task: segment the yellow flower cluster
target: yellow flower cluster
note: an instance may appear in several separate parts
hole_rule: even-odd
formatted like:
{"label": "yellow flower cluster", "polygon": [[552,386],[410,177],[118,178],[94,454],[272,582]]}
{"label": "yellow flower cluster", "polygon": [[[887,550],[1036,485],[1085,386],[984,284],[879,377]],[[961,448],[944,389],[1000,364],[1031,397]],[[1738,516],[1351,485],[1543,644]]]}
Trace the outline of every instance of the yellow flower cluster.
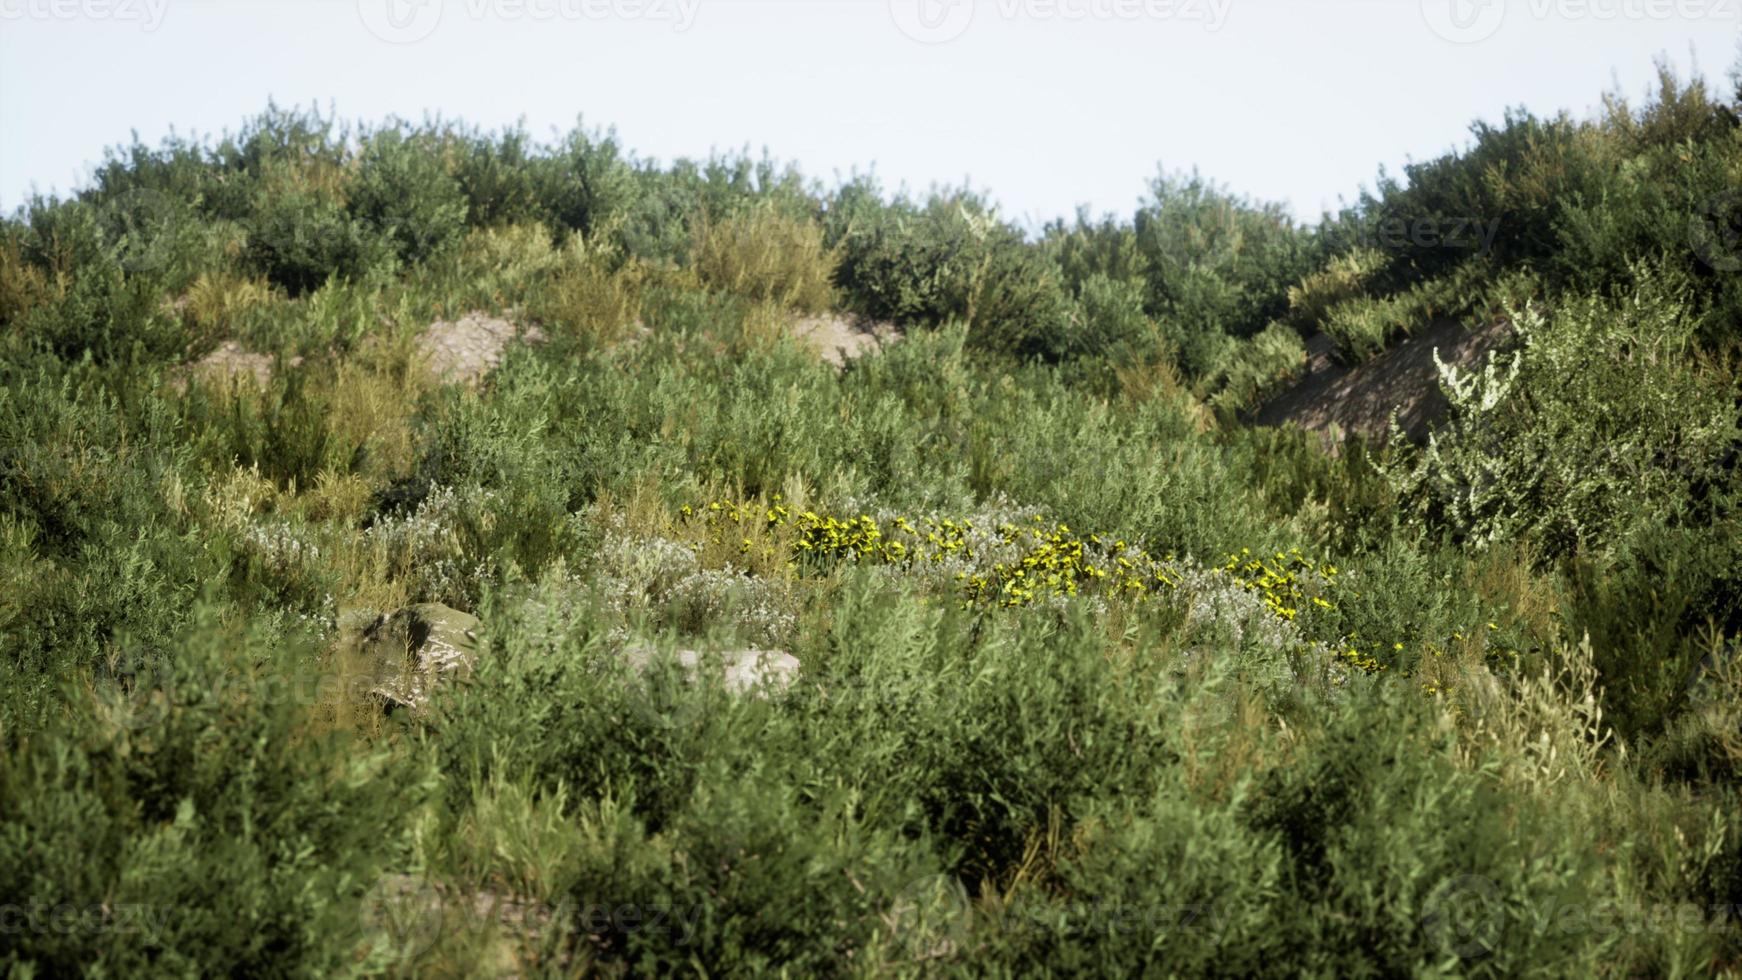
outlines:
{"label": "yellow flower cluster", "polygon": [[852,557],[859,561],[901,566],[916,561],[941,562],[953,555],[972,560],[973,552],[966,535],[973,529],[972,523],[925,518],[917,526],[904,517],[895,518],[887,536],[877,520],[868,515],[842,520],[806,511],[794,517],[784,507],[777,505],[769,510],[768,520],[772,527],[790,523],[799,532],[796,547],[801,555],[828,558]]}
{"label": "yellow flower cluster", "polygon": [[1387,669],[1386,665],[1371,655],[1364,654],[1358,649],[1352,647],[1339,653],[1339,658],[1347,664],[1369,674],[1382,672]]}
{"label": "yellow flower cluster", "polygon": [[[1025,524],[1001,523],[989,538],[997,544],[1025,549],[1016,560],[993,563],[987,571],[960,571],[956,576],[970,601],[990,601],[1005,607],[1026,605],[1045,598],[1075,596],[1089,590],[1144,599],[1161,590],[1178,589],[1177,573],[1170,574],[1171,554],[1160,560],[1123,540],[1109,541],[1097,534],[1080,537],[1066,523],[1051,524],[1036,515]],[[897,516],[884,523],[867,514],[842,519],[808,510],[795,514],[778,499],[761,514],[769,528],[789,527],[797,533],[794,559],[847,559],[863,563],[902,566],[959,559],[968,564],[976,560],[974,521]],[[1323,599],[1306,599],[1297,572],[1318,567],[1296,551],[1291,563],[1280,553],[1275,564],[1232,556],[1226,569],[1239,587],[1259,595],[1279,618],[1293,622],[1301,602],[1311,601],[1330,609]],[[737,527],[758,509],[750,505],[716,500],[701,512],[718,539],[728,526]],[[687,506],[681,510],[686,518],[696,517],[697,509]]]}
{"label": "yellow flower cluster", "polygon": [[[841,518],[806,510],[795,513],[777,498],[768,508],[726,501],[714,501],[701,509],[682,507],[685,519],[702,518],[718,541],[737,536],[746,520],[764,522],[768,528],[792,531],[793,566],[841,561],[906,568],[944,564],[943,575],[952,570],[966,602],[1013,608],[1055,598],[1085,595],[1119,596],[1142,602],[1157,594],[1177,591],[1192,566],[1179,564],[1171,553],[1160,559],[1124,540],[1108,540],[1097,534],[1080,536],[1064,523],[1051,524],[1036,514],[1022,523],[1001,523],[995,528],[979,527],[971,520],[896,517],[880,520],[868,514]],[[1285,623],[1295,624],[1304,615],[1335,612],[1340,570],[1333,564],[1315,561],[1297,549],[1261,557],[1246,548],[1208,571],[1261,600],[1268,612]],[[1386,670],[1382,645],[1366,651],[1356,635],[1334,646],[1337,658],[1350,667],[1372,674]]]}
{"label": "yellow flower cluster", "polygon": [[1141,601],[1159,587],[1176,588],[1177,582],[1166,575],[1148,555],[1120,540],[1110,544],[1094,533],[1085,539],[1075,535],[1066,523],[1050,527],[1037,515],[1028,527],[1004,523],[996,531],[1005,545],[1026,544],[1030,549],[1016,562],[995,564],[989,573],[962,576],[969,601],[987,600],[1008,608],[1025,605],[1040,599],[1078,595],[1081,589],[1097,587],[1102,591],[1133,596]]}
{"label": "yellow flower cluster", "polygon": [[[1337,588],[1339,571],[1334,564],[1314,562],[1298,549],[1275,553],[1269,558],[1255,557],[1248,548],[1237,554],[1230,554],[1219,571],[1231,576],[1238,586],[1260,597],[1271,612],[1285,621],[1294,622],[1305,608],[1313,607],[1328,612],[1335,611],[1336,606],[1326,595]],[[1352,645],[1338,651],[1338,658],[1348,665],[1367,673],[1376,673],[1386,670],[1386,666],[1374,653],[1365,653]],[[1313,590],[1307,587],[1308,578],[1316,579]],[[1403,645],[1398,642],[1393,648],[1400,651]]]}
{"label": "yellow flower cluster", "polygon": [[1220,571],[1231,576],[1238,586],[1261,597],[1269,609],[1280,618],[1292,622],[1299,614],[1303,605],[1311,604],[1330,612],[1336,607],[1320,595],[1310,595],[1303,587],[1302,573],[1315,573],[1328,584],[1335,582],[1338,571],[1334,565],[1314,563],[1297,548],[1287,553],[1277,552],[1269,559],[1254,557],[1249,549],[1243,549],[1239,554],[1230,554]]}

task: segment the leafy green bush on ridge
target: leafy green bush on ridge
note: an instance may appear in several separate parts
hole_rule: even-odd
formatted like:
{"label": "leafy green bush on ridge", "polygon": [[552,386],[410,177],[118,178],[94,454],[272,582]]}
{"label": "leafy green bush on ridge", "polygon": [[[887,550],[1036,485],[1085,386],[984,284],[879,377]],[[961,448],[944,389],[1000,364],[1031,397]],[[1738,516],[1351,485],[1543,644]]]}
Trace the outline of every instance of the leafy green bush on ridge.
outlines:
{"label": "leafy green bush on ridge", "polygon": [[[1736,106],[1667,72],[1651,99],[1586,121],[1514,115],[1312,227],[1196,176],[1160,178],[1132,216],[1057,222],[1031,238],[966,189],[887,198],[868,177],[825,189],[764,156],[653,163],[584,128],[550,144],[438,122],[359,128],[276,106],[223,140],[118,149],[73,198],[35,200],[0,224],[0,970],[22,974],[443,975],[976,975],[1024,972],[1196,975],[1736,975],[1742,966],[1742,822],[1737,821],[1739,584],[1737,290],[1725,193],[1737,178]],[[1510,320],[1518,341],[1484,367],[1443,372],[1451,412],[1426,444],[1325,449],[1314,433],[1243,426],[1244,411],[1290,378],[1320,331],[1353,360],[1440,318]],[[475,663],[435,681],[414,710],[378,692],[379,617],[424,602],[477,614]],[[525,329],[470,381],[430,373],[429,326],[479,310]],[[799,660],[791,683],[750,696],[630,649],[726,654],[755,645]],[[799,314],[893,320],[905,337],[837,368],[787,333]]]}

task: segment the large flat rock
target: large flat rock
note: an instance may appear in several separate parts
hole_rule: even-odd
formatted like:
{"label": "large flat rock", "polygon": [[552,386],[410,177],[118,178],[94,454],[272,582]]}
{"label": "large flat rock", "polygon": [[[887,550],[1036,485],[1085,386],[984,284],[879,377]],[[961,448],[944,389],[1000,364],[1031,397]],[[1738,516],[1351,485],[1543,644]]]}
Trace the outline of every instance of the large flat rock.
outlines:
{"label": "large flat rock", "polygon": [[420,708],[433,687],[444,675],[469,673],[475,665],[478,632],[482,624],[476,617],[435,602],[410,606],[379,617],[364,632],[360,651],[372,676],[374,694],[392,707]]}

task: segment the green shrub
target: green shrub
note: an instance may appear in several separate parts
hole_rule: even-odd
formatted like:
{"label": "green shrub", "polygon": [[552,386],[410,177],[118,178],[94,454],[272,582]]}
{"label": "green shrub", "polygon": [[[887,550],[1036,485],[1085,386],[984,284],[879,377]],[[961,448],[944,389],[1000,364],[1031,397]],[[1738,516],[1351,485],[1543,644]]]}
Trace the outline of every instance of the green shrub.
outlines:
{"label": "green shrub", "polygon": [[0,245],[0,325],[10,329],[32,308],[49,300],[54,294],[44,270],[25,257],[19,235],[8,226],[4,240]]}
{"label": "green shrub", "polygon": [[1717,469],[1738,437],[1728,376],[1691,346],[1694,324],[1677,283],[1642,274],[1636,292],[1613,299],[1569,298],[1551,319],[1532,309],[1511,316],[1523,347],[1474,374],[1442,367],[1442,380],[1453,405],[1448,430],[1397,473],[1419,513],[1449,528],[1475,547],[1504,538],[1529,538],[1545,556],[1607,553],[1639,528],[1676,520],[1690,489],[1701,482],[1724,481]]}
{"label": "green shrub", "polygon": [[145,283],[130,280],[118,264],[85,266],[60,296],[34,307],[20,316],[20,332],[29,340],[70,361],[88,355],[100,364],[137,358],[147,363],[174,359],[199,342],[185,334],[178,319],[161,306],[157,292]]}
{"label": "green shrub", "polygon": [[394,258],[391,244],[348,211],[337,192],[312,184],[292,172],[278,171],[267,176],[251,204],[249,215],[242,221],[247,234],[247,258],[252,267],[294,296],[310,293],[331,279],[359,279],[390,264]]}
{"label": "green shrub", "polygon": [[631,162],[624,158],[613,133],[591,133],[577,126],[563,141],[534,159],[531,168],[543,222],[562,236],[575,231],[589,239],[607,234],[637,198],[637,187]]}
{"label": "green shrub", "polygon": [[640,318],[647,270],[636,263],[615,267],[610,254],[599,248],[588,247],[579,236],[571,238],[566,248],[552,257],[547,281],[535,292],[530,311],[537,319],[571,337],[595,344],[617,342],[630,334]]}
{"label": "green shrub", "polygon": [[1100,275],[1116,281],[1142,285],[1148,282],[1149,271],[1146,255],[1139,249],[1134,227],[1109,215],[1097,222],[1091,220],[1085,210],[1079,209],[1073,226],[1061,220],[1051,222],[1045,227],[1041,245],[1053,258],[1067,287],[1078,292],[1090,277]]}
{"label": "green shrub", "polygon": [[1279,205],[1254,202],[1232,194],[1195,174],[1188,177],[1161,176],[1152,181],[1150,198],[1136,214],[1134,225],[1137,247],[1147,271],[1150,311],[1163,326],[1188,375],[1203,378],[1224,369],[1236,346],[1230,340],[1249,338],[1288,312],[1288,289],[1310,269],[1313,258],[1310,240]]}
{"label": "green shrub", "polygon": [[1656,734],[1689,708],[1690,685],[1708,669],[1722,665],[1724,638],[1742,635],[1742,609],[1735,587],[1742,578],[1742,549],[1737,548],[1737,524],[1732,518],[1712,526],[1666,528],[1652,525],[1634,530],[1616,556],[1584,558],[1571,563],[1567,573],[1571,593],[1565,614],[1569,633],[1591,637],[1599,671],[1612,695],[1612,713],[1617,729],[1630,738]]}
{"label": "green shrub", "polygon": [[0,886],[8,897],[8,927],[0,940],[0,961],[9,969],[43,973],[331,975],[387,963],[381,937],[365,931],[364,893],[386,861],[401,853],[403,816],[420,802],[415,774],[385,753],[307,731],[308,700],[333,694],[312,661],[245,639],[242,653],[210,614],[201,614],[192,635],[161,658],[123,659],[113,675],[70,697],[73,710],[32,733],[0,744]]}
{"label": "green shrub", "polygon": [[533,161],[537,153],[525,131],[515,128],[493,136],[476,133],[456,134],[447,148],[452,160],[453,174],[466,200],[468,223],[475,228],[519,227],[538,222],[542,217]]}
{"label": "green shrub", "polygon": [[1308,331],[1318,328],[1326,323],[1334,309],[1362,296],[1373,276],[1384,266],[1384,254],[1372,248],[1358,247],[1353,250],[1330,260],[1325,267],[1304,277],[1298,285],[1290,287],[1288,295],[1291,321],[1298,327]]}
{"label": "green shrub", "polygon": [[1211,400],[1211,405],[1226,417],[1257,404],[1265,394],[1298,374],[1306,362],[1306,347],[1295,330],[1281,324],[1273,324],[1241,346],[1224,371],[1221,388]]}
{"label": "green shrub", "polygon": [[1408,313],[1405,304],[1397,297],[1382,299],[1358,297],[1331,307],[1323,324],[1323,330],[1334,342],[1339,355],[1346,363],[1359,364],[1372,358],[1389,346],[1392,340],[1419,325]]}
{"label": "green shrub", "polygon": [[696,238],[695,267],[704,284],[739,295],[805,312],[824,312],[834,305],[834,277],[840,257],[824,247],[822,229],[815,223],[782,215],[768,207],[763,207],[715,220],[704,220]]}
{"label": "green shrub", "polygon": [[421,145],[424,141],[397,128],[387,128],[365,137],[358,159],[356,177],[346,191],[350,213],[393,246],[399,259],[407,265],[416,265],[452,247],[465,231],[468,205],[464,190],[431,148]]}
{"label": "green shrub", "polygon": [[[768,209],[788,219],[808,223],[816,221],[820,202],[816,193],[794,168],[781,166],[766,156],[756,160],[743,153],[714,154],[704,161],[680,159],[664,170],[643,165],[636,170],[637,191],[614,232],[628,255],[656,264],[687,262],[699,243],[694,234],[703,227],[704,218],[720,222],[747,211]],[[825,246],[832,251],[839,239],[828,230],[829,222],[825,219]]]}
{"label": "green shrub", "polygon": [[1144,312],[1141,291],[1131,284],[1096,274],[1085,280],[1074,300],[1071,325],[1064,354],[1066,359],[1083,358],[1104,358],[1120,363],[1139,362],[1154,352],[1159,342],[1157,330]]}
{"label": "green shrub", "polygon": [[82,201],[54,202],[37,200],[27,211],[27,225],[12,232],[17,249],[15,312],[11,313],[13,328],[25,341],[71,361],[88,355],[102,363],[139,358],[161,361],[181,353],[191,344],[174,317],[161,307],[161,281],[129,269],[128,242],[114,240],[97,206]]}
{"label": "green shrub", "polygon": [[190,431],[191,441],[211,463],[233,462],[245,467],[256,467],[268,479],[282,486],[313,487],[321,473],[346,473],[360,468],[368,450],[368,434],[356,431],[338,413],[335,364],[315,362],[296,367],[280,360],[263,388],[255,385],[252,378],[232,379],[218,376],[195,380],[180,407]]}
{"label": "green shrub", "polygon": [[1596,970],[1607,961],[1616,939],[1567,931],[1549,912],[1562,906],[1594,906],[1605,892],[1593,845],[1566,831],[1567,814],[1515,794],[1455,765],[1452,745],[1419,720],[1412,705],[1386,705],[1384,697],[1344,705],[1306,755],[1268,773],[1247,811],[1251,827],[1277,836],[1287,855],[1284,893],[1304,907],[1331,911],[1276,920],[1277,955],[1317,973],[1369,969],[1411,973],[1444,963],[1485,975],[1549,974],[1568,968]]}
{"label": "green shrub", "polygon": [[[441,125],[354,130],[276,106],[213,147],[181,140],[114,151],[75,200],[35,200],[0,227],[0,972],[30,974],[952,974],[1708,975],[1738,963],[1735,660],[1742,621],[1734,328],[1741,278],[1724,272],[1725,192],[1739,177],[1733,108],[1680,83],[1596,123],[1514,116],[1314,229],[1197,178],[1162,178],[1135,217],[1053,224],[1034,241],[971,192],[888,198],[866,177],[825,192],[788,167],[738,154],[660,166],[582,131],[552,146]],[[1426,446],[1324,446],[1317,433],[1242,427],[1239,413],[1295,369],[1314,325],[1358,358],[1436,320],[1506,317],[1521,336],[1486,369],[1444,371],[1451,415]],[[425,705],[394,710],[337,682],[377,673],[356,637],[378,615],[420,600],[479,613],[475,663],[431,680]],[[478,308],[533,325],[476,384],[443,384],[423,369],[426,325]],[[747,698],[671,662],[631,669],[628,644],[709,652],[779,646],[801,662],[790,685]],[[784,335],[793,310],[829,309],[910,326],[902,340],[836,369]],[[818,559],[804,512],[847,516],[873,550]],[[1485,222],[1478,255],[1429,235],[1380,238],[1396,220]],[[187,364],[222,338],[268,359],[259,383]],[[1021,577],[1033,602],[968,601],[974,581]],[[436,915],[439,936],[394,930]],[[1695,903],[1699,929],[1663,924]]]}
{"label": "green shrub", "polygon": [[453,291],[469,294],[473,306],[494,306],[501,308],[524,304],[562,263],[563,253],[553,244],[549,231],[537,223],[479,229],[470,233],[460,247],[455,265]]}
{"label": "green shrub", "polygon": [[936,325],[956,319],[968,325],[970,344],[1026,358],[1058,359],[1069,344],[1068,304],[1052,270],[1025,247],[1019,232],[999,220],[995,212],[969,193],[933,197],[923,209],[901,201],[887,210],[867,209],[842,231],[843,256],[838,279],[857,311],[902,325]]}

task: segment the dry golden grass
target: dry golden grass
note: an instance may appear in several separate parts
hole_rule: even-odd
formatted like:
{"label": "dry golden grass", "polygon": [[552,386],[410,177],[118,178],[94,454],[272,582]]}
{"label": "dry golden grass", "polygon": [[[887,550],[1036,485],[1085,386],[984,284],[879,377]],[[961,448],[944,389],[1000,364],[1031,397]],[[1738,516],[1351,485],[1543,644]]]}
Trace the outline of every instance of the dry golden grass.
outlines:
{"label": "dry golden grass", "polygon": [[567,261],[554,276],[541,311],[541,319],[559,329],[600,344],[618,343],[629,335],[640,314],[641,296],[633,275],[609,271],[599,261]]}
{"label": "dry golden grass", "polygon": [[33,307],[47,301],[63,289],[64,285],[58,287],[38,268],[26,261],[17,242],[8,240],[0,243],[0,325],[11,324]]}
{"label": "dry golden grass", "polygon": [[1535,574],[1531,571],[1528,551],[1523,544],[1503,542],[1473,556],[1465,571],[1466,586],[1483,600],[1483,607],[1508,610],[1508,618],[1534,635],[1545,636],[1554,633],[1562,602],[1553,579]]}
{"label": "dry golden grass", "polygon": [[719,220],[703,220],[698,230],[694,263],[706,285],[739,295],[770,302],[784,308],[813,313],[830,309],[835,303],[834,276],[841,254],[824,246],[821,225],[785,215],[769,207],[760,207]]}
{"label": "dry golden grass", "polygon": [[[767,519],[770,508],[778,505],[770,494],[745,499],[728,487],[705,485],[692,503],[680,504],[675,512],[663,501],[659,474],[651,472],[643,475],[628,494],[620,497],[604,492],[596,503],[592,519],[602,528],[620,526],[630,537],[667,539],[696,547],[700,567],[707,569],[734,567],[758,577],[787,581],[795,577],[790,558],[795,552],[799,531],[789,523],[772,527]],[[795,485],[801,501],[806,498],[802,482]],[[709,509],[717,501],[720,510]],[[794,504],[781,503],[790,510]]]}
{"label": "dry golden grass", "polygon": [[354,473],[340,473],[324,469],[316,478],[314,486],[304,489],[296,501],[297,513],[311,522],[336,522],[349,527],[355,527],[366,514],[376,489],[364,476]]}
{"label": "dry golden grass", "polygon": [[202,273],[184,294],[182,308],[183,318],[190,328],[203,335],[235,335],[235,318],[270,303],[274,296],[273,288],[262,278],[242,276],[232,272],[225,271],[216,273]]}
{"label": "dry golden grass", "polygon": [[400,344],[391,344],[357,361],[341,361],[333,383],[330,423],[335,437],[343,444],[364,447],[363,471],[379,483],[410,472],[416,452],[410,421],[419,397],[430,384],[428,371],[418,370],[414,356]]}

